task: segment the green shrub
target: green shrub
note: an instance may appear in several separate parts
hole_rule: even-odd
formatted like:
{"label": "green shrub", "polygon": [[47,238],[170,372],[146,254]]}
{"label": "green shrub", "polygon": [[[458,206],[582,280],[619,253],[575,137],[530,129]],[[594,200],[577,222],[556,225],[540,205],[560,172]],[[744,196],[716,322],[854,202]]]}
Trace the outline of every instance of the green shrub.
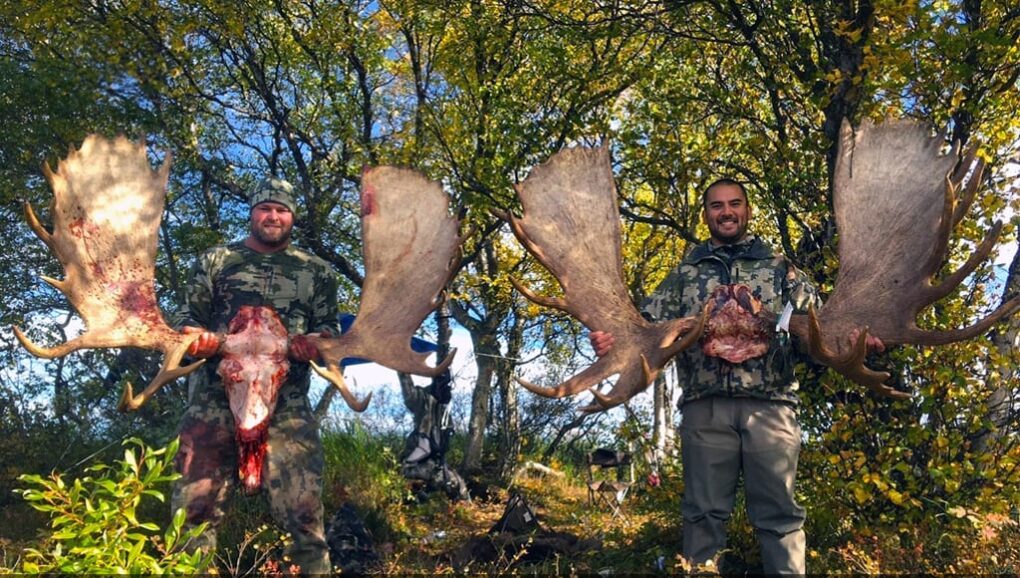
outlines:
{"label": "green shrub", "polygon": [[29,487],[16,491],[34,508],[49,515],[53,532],[39,549],[27,549],[20,571],[26,573],[115,573],[192,574],[205,570],[211,558],[199,551],[187,554],[182,547],[203,531],[205,525],[183,532],[185,514],[183,509],[176,512],[168,528],[160,535],[157,524],[137,520],[136,511],[146,495],[165,502],[164,494],[156,488],[180,477],[173,471],[173,458],[179,446],[176,439],[165,448],[152,449],[134,437],[125,442],[124,459],[112,466],[101,464],[89,467],[86,471],[95,473],[67,484],[61,474],[54,473],[45,478],[38,475],[22,475],[18,479]]}
{"label": "green shrub", "polygon": [[400,462],[398,456],[403,440],[395,436],[375,435],[366,430],[362,424],[356,421],[340,426],[328,426],[323,428],[322,435],[325,463],[323,503],[327,522],[338,507],[347,502],[355,506],[367,527],[379,541],[391,541],[407,532],[402,505],[409,496],[409,482],[400,474]]}

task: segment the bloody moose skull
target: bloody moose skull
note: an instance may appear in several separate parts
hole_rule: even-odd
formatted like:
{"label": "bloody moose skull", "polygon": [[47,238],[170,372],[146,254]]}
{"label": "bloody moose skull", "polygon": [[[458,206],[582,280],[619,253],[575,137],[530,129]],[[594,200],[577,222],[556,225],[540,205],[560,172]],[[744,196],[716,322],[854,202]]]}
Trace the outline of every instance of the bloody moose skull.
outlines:
{"label": "bloody moose skull", "polygon": [[267,448],[268,430],[280,387],[286,377],[290,364],[287,358],[288,342],[287,331],[274,309],[268,306],[242,306],[228,326],[228,333],[220,350],[222,357],[218,370],[226,391],[235,424],[239,468],[238,474],[247,494],[256,494],[261,486],[261,472]]}

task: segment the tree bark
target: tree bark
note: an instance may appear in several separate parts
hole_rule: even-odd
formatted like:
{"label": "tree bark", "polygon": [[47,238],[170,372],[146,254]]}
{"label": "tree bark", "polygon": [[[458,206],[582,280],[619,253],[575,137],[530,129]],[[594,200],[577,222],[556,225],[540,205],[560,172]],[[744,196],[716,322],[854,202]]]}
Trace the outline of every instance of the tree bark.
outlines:
{"label": "tree bark", "polygon": [[[493,381],[498,367],[496,361],[502,359],[499,337],[501,327],[511,309],[511,304],[490,286],[482,284],[473,298],[467,302],[449,301],[449,309],[454,319],[470,333],[475,354],[478,376],[473,390],[467,442],[462,467],[465,472],[477,471],[481,468],[486,429],[489,423]],[[476,268],[491,278],[496,276],[499,269],[498,259],[489,239],[473,258]]]}
{"label": "tree bark", "polygon": [[[988,364],[991,370],[998,373],[997,386],[986,402],[987,412],[986,416],[991,427],[980,431],[975,435],[972,446],[977,453],[984,452],[996,441],[1008,433],[1011,407],[1014,401],[1013,394],[1020,379],[1020,372],[1017,365],[1017,353],[1020,349],[1020,317],[1014,315],[1000,325],[992,336],[992,342],[1000,358],[1005,361],[1000,364]],[[1007,302],[1010,298],[1020,293],[1020,252],[1016,252],[1010,265],[1000,304]]]}
{"label": "tree bark", "polygon": [[660,372],[654,383],[653,395],[654,403],[653,432],[653,441],[654,461],[657,465],[672,450],[675,436],[674,415],[672,400],[673,385],[667,377],[668,373],[675,371],[675,365]]}
{"label": "tree bark", "polygon": [[514,475],[518,459],[521,451],[520,418],[518,400],[518,389],[513,377],[517,359],[523,344],[523,330],[521,317],[515,313],[508,337],[508,350],[506,356],[498,362],[497,382],[502,402],[501,411],[500,436],[501,447],[499,468],[501,481],[509,482]]}
{"label": "tree bark", "polygon": [[487,428],[492,389],[492,383],[495,370],[495,362],[500,354],[497,341],[494,335],[490,334],[475,335],[471,334],[475,352],[478,375],[473,392],[465,452],[462,464],[462,469],[467,472],[474,472],[481,469],[482,457],[485,434]]}

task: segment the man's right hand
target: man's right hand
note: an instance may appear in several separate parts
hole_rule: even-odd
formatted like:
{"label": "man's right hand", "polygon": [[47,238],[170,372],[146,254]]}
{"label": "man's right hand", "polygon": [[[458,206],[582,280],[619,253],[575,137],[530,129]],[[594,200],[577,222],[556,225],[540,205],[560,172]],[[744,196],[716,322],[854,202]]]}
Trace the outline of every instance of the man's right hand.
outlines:
{"label": "man's right hand", "polygon": [[216,354],[220,346],[219,339],[216,334],[200,327],[184,326],[180,331],[185,334],[200,334],[198,338],[190,344],[187,352],[190,356],[198,358],[208,358]]}
{"label": "man's right hand", "polygon": [[601,358],[607,354],[612,348],[615,342],[615,338],[611,333],[602,331],[594,331],[589,334],[589,339],[597,357]]}

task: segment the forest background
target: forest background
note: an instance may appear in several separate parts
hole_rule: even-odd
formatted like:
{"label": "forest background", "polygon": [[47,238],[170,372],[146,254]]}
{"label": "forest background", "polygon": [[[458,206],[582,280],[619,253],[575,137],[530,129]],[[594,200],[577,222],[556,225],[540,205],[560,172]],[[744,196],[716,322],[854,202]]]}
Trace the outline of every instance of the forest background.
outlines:
{"label": "forest background", "polygon": [[[919,118],[948,131],[947,139],[973,146],[988,164],[976,202],[953,236],[947,272],[959,266],[995,219],[1006,219],[997,262],[984,265],[955,293],[922,315],[925,327],[961,327],[1018,292],[1016,164],[1020,139],[1020,8],[1008,0],[918,1],[470,0],[292,1],[27,0],[0,5],[0,235],[5,240],[0,260],[0,417],[0,546],[26,539],[18,475],[56,470],[72,473],[120,451],[119,442],[132,435],[163,446],[173,435],[186,393],[182,383],[169,386],[135,414],[115,412],[121,381],[146,382],[160,361],[139,351],[91,351],[48,362],[29,358],[12,337],[11,325],[23,326],[38,343],[64,340],[79,327],[62,296],[36,280],[39,274],[61,277],[57,263],[22,221],[21,202],[30,201],[47,219],[49,192],[38,166],[61,157],[91,132],[146,138],[155,161],[174,155],[158,261],[159,297],[168,310],[180,302],[191,261],[207,247],[244,235],[245,193],[267,172],[288,178],[301,194],[296,241],[340,271],[342,309],[355,312],[362,278],[357,189],[364,165],[410,165],[442,181],[471,230],[444,308],[426,323],[422,337],[448,344],[452,326],[470,336],[473,368],[457,387],[464,399],[452,463],[467,474],[506,488],[527,459],[568,468],[594,447],[614,444],[647,454],[672,481],[644,500],[650,526],[622,536],[620,550],[639,551],[642,535],[669,559],[678,549],[679,465],[673,455],[676,394],[664,380],[628,407],[592,417],[574,412],[586,400],[546,400],[518,393],[514,374],[551,386],[592,360],[583,329],[564,315],[529,304],[507,281],[512,276],[555,293],[555,281],[520,248],[490,209],[519,211],[512,185],[565,145],[608,143],[613,157],[624,243],[625,282],[638,302],[705,232],[700,223],[700,190],[721,175],[745,181],[756,213],[753,228],[830,291],[838,266],[830,187],[837,131],[843,119]],[[898,347],[881,360],[912,398],[895,402],[874,396],[819,366],[803,365],[803,454],[798,492],[809,513],[813,571],[1016,571],[1020,562],[1020,419],[1016,318],[980,339],[941,348]],[[398,446],[410,423],[398,397],[376,405],[394,418],[365,424],[325,396],[313,398],[326,427],[371,444]],[[753,560],[753,535],[735,536],[736,553]],[[413,531],[389,527],[396,544]]]}

